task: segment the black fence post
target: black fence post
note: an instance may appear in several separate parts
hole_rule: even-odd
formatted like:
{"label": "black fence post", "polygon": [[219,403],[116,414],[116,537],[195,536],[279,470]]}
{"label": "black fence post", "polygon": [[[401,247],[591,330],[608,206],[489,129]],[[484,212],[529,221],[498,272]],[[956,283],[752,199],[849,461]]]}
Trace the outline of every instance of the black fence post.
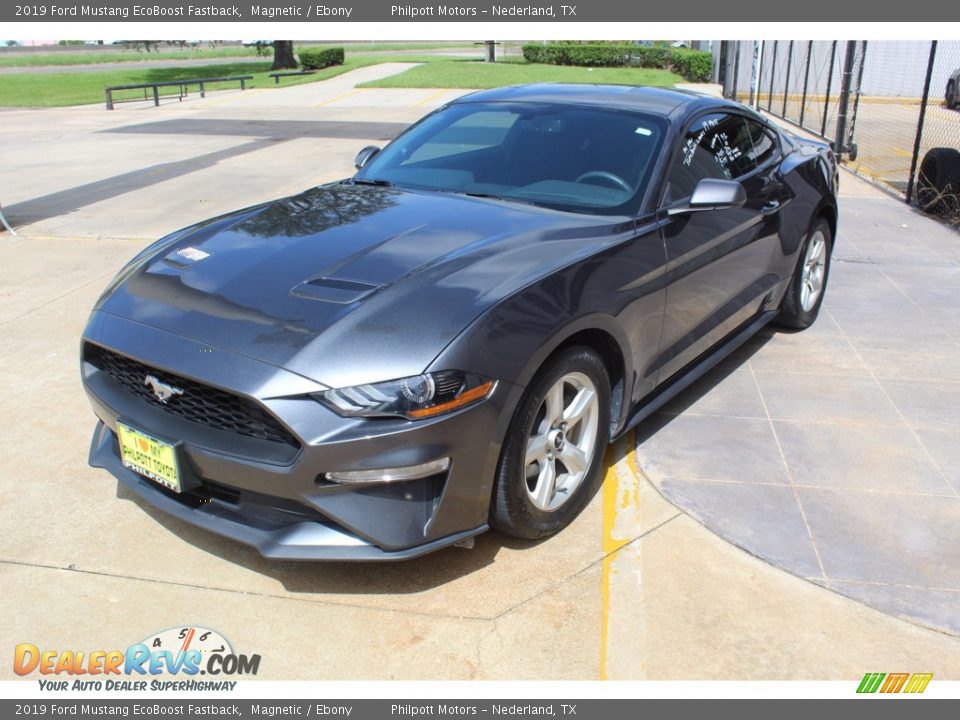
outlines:
{"label": "black fence post", "polygon": [[833,41],[831,47],[831,52],[829,64],[828,81],[826,91],[823,115],[820,133],[821,137],[826,138],[825,132],[827,123],[830,95],[830,91],[832,83],[834,65],[836,54],[837,41]]}
{"label": "black fence post", "polygon": [[806,64],[804,81],[801,100],[801,106],[799,120],[800,127],[804,127],[804,120],[807,98],[810,67],[812,58],[813,40],[807,42],[808,43]]}
{"label": "black fence post", "polygon": [[852,113],[849,120],[849,127],[848,134],[851,140],[849,151],[849,156],[851,161],[855,161],[857,157],[857,146],[854,141],[855,137],[855,127],[858,113],[860,96],[861,94],[867,46],[867,40],[861,42],[860,61],[855,91],[854,92],[854,105]]}
{"label": "black fence post", "polygon": [[792,39],[789,43],[788,50],[787,66],[785,75],[783,103],[781,116],[786,118],[787,112],[787,102],[789,91],[790,74],[792,65],[794,42]]}
{"label": "black fence post", "polygon": [[777,59],[778,41],[774,41],[771,54],[770,80],[767,107],[767,112],[771,111],[775,74]]}
{"label": "black fence post", "polygon": [[926,105],[929,97],[929,92],[931,80],[937,49],[937,40],[932,40],[923,90],[921,107],[916,132],[911,162],[911,165],[906,194],[906,203],[911,203],[914,186],[914,178],[916,171],[920,149],[925,116]]}
{"label": "black fence post", "polygon": [[849,105],[849,97],[851,90],[851,83],[856,54],[856,41],[848,40],[846,46],[844,65],[842,71],[836,130],[836,135],[833,145],[834,152],[840,160],[847,149],[845,140],[847,128],[847,116]]}

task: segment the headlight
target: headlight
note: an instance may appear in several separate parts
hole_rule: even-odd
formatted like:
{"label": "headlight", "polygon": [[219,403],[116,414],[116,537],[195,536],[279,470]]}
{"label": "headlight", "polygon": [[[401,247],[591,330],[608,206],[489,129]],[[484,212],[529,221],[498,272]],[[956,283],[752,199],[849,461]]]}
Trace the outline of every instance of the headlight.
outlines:
{"label": "headlight", "polygon": [[442,371],[378,383],[335,389],[313,394],[312,396],[339,414],[348,417],[391,417],[400,416],[412,419],[423,419],[458,409],[479,401],[488,396],[495,386],[495,381],[458,371]]}

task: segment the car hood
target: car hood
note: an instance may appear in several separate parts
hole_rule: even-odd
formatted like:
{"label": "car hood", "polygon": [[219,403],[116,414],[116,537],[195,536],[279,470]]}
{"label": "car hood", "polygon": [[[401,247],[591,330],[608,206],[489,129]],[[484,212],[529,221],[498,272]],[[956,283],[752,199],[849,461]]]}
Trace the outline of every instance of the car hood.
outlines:
{"label": "car hood", "polygon": [[421,373],[444,347],[491,303],[547,272],[597,248],[596,242],[612,241],[633,226],[627,219],[581,215],[449,194],[343,184],[314,188],[300,195],[223,216],[172,235],[144,251],[121,272],[101,298],[97,309],[285,368],[332,387]]}

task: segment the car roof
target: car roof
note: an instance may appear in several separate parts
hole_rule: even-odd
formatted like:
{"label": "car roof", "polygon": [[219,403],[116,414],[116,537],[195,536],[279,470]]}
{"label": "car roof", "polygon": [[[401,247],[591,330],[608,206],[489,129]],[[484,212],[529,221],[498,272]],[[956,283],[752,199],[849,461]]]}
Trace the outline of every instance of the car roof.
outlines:
{"label": "car roof", "polygon": [[455,100],[452,104],[467,102],[520,102],[587,105],[641,111],[666,117],[686,114],[702,107],[720,107],[743,108],[739,104],[718,98],[690,91],[657,87],[592,84],[537,83],[533,84],[509,86],[476,92]]}

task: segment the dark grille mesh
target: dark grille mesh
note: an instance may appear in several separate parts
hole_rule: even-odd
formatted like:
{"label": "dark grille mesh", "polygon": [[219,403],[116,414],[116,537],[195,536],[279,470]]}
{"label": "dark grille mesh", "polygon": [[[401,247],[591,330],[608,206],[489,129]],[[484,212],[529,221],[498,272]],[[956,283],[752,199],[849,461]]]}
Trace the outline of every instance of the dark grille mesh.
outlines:
{"label": "dark grille mesh", "polygon": [[[170,413],[207,426],[249,437],[276,442],[282,442],[298,448],[299,443],[274,417],[253,401],[152,367],[105,349],[89,345],[88,359],[128,392]],[[146,375],[152,375],[160,381],[182,389],[184,393],[172,397],[164,404],[158,400],[145,380]]]}

